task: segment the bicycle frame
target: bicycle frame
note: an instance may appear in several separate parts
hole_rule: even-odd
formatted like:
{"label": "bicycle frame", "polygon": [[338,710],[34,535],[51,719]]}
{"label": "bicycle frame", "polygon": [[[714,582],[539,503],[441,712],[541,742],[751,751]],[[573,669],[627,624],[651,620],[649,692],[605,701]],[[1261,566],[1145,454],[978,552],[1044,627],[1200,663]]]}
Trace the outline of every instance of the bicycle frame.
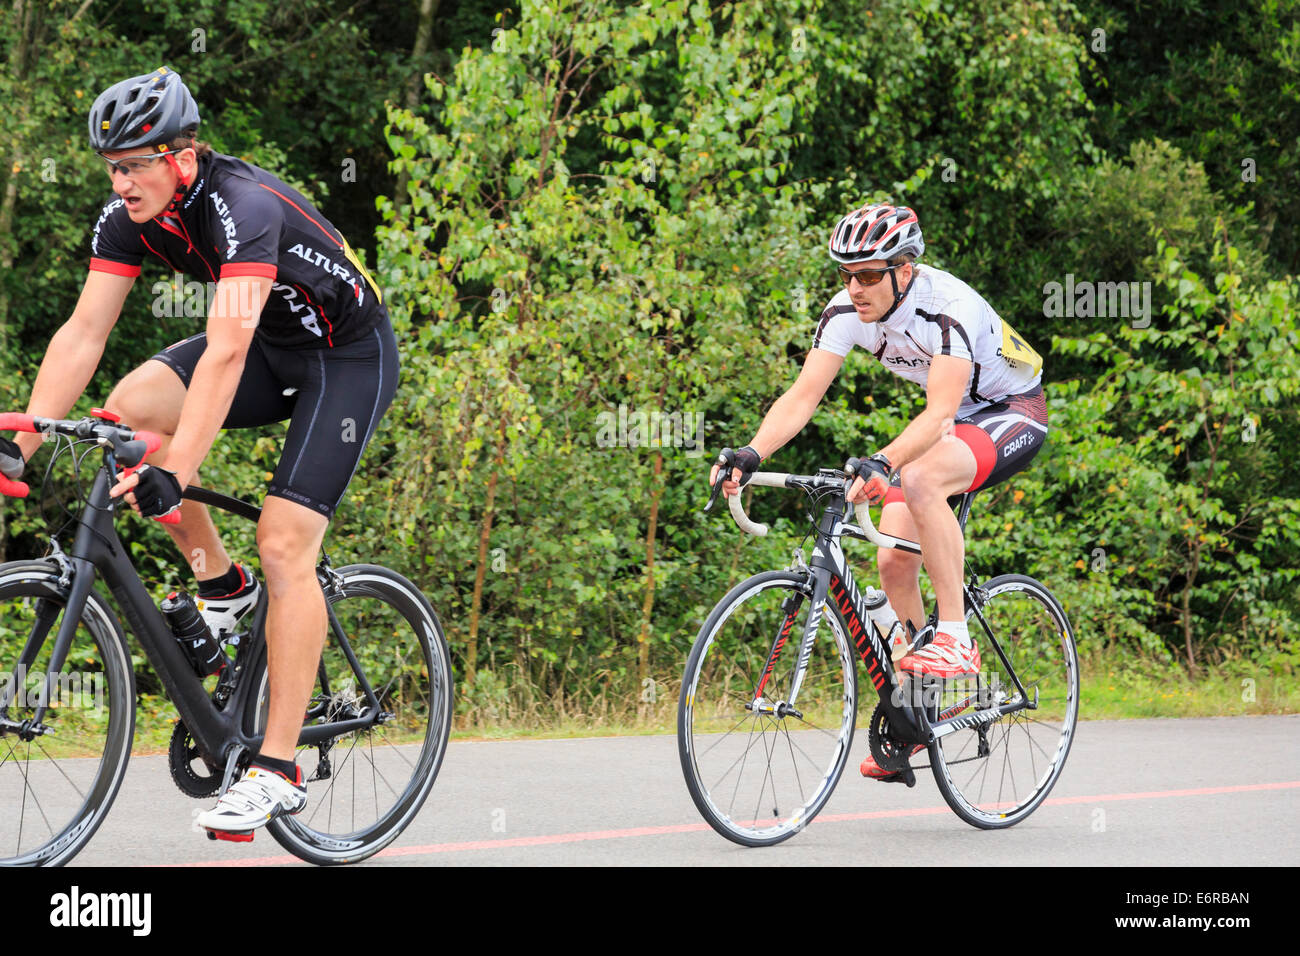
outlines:
{"label": "bicycle frame", "polygon": [[[994,722],[1014,711],[1037,708],[1037,699],[1031,700],[980,611],[979,588],[973,577],[963,588],[967,608],[973,610],[989,642],[1010,675],[1017,693],[1011,700],[964,715],[969,698],[929,718],[923,691],[921,700],[906,700],[891,658],[878,631],[870,622],[862,593],[845,558],[839,539],[844,535],[920,555],[918,543],[882,534],[871,525],[865,506],[858,506],[859,526],[847,523],[849,508],[841,487],[819,519],[811,560],[804,566],[810,576],[812,609],[799,641],[799,654],[788,701],[763,702],[762,690],[786,644],[798,609],[786,609],[786,617],[770,651],[762,680],[756,689],[751,709],[780,716],[794,711],[821,620],[821,609],[832,601],[840,615],[895,735],[907,742],[927,745],[949,733]],[[786,474],[757,473],[750,479],[753,484],[772,487],[805,487],[809,480]],[[767,527],[750,522],[741,509],[739,495],[730,498],[732,512],[740,526],[751,533],[764,534]],[[969,493],[959,496],[959,523],[964,527],[973,495]]]}
{"label": "bicycle frame", "polygon": [[[240,753],[257,753],[264,735],[246,733],[243,717],[253,688],[251,680],[240,679],[229,699],[218,709],[139,577],[114,527],[114,513],[120,502],[108,496],[114,480],[107,464],[98,471],[78,525],[72,548],[66,552],[58,550],[46,560],[62,571],[61,582],[67,581],[66,608],[51,653],[45,696],[25,728],[7,728],[22,732],[39,733],[52,689],[50,684],[60,673],[97,573],[106,581],[121,612],[155,670],[200,751],[216,764],[225,764],[228,778]],[[363,716],[304,727],[298,741],[300,746],[318,745],[343,733],[372,726],[381,708],[329,602],[325,602],[330,625],[369,705]],[[257,521],[261,509],[245,502],[199,487],[186,491],[183,496]],[[263,640],[267,602],[263,599],[255,610],[250,642],[242,646],[233,667],[246,667],[256,662]],[[31,666],[47,638],[32,632],[20,655],[20,663]],[[333,572],[323,560],[317,572],[326,591],[337,586]]]}

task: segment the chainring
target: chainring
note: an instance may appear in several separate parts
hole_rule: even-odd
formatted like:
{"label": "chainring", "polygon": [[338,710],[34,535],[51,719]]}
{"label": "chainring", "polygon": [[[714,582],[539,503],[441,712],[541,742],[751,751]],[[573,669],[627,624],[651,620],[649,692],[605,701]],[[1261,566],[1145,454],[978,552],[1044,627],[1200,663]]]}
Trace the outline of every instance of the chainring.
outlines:
{"label": "chainring", "polygon": [[908,755],[913,746],[895,738],[891,733],[888,719],[881,704],[877,704],[869,723],[868,737],[871,755],[880,768],[891,773],[897,773],[909,767]]}
{"label": "chainring", "polygon": [[[183,722],[177,721],[168,747],[169,767],[173,780],[182,792],[194,798],[210,797],[219,793],[223,777],[223,769],[215,768],[204,759]],[[199,760],[208,772],[205,776],[197,772],[193,766]]]}

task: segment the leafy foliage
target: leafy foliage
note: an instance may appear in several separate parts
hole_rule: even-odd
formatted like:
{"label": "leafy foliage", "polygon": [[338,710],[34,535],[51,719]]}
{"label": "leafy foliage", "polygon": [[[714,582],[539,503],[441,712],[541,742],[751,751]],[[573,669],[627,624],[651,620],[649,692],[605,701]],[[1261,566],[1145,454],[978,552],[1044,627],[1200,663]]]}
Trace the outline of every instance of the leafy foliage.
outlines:
{"label": "leafy foliage", "polygon": [[[84,273],[86,240],[107,184],[82,145],[86,109],[100,87],[166,62],[186,76],[204,109],[204,138],[300,184],[374,265],[402,344],[403,382],[330,535],[332,557],[389,563],[421,583],[441,613],[466,682],[462,710],[481,718],[599,718],[652,699],[675,680],[693,633],[725,586],[756,569],[784,563],[806,529],[805,504],[769,491],[749,504],[775,527],[765,540],[744,540],[721,516],[702,516],[709,451],[749,441],[769,404],[792,382],[836,279],[822,254],[826,231],[847,208],[873,197],[915,205],[926,229],[929,262],[965,278],[1045,354],[1052,436],[1033,468],[979,498],[967,535],[971,562],[987,574],[1013,569],[1043,577],[1067,602],[1087,654],[1180,662],[1193,669],[1246,661],[1290,675],[1299,657],[1300,489],[1285,456],[1297,443],[1295,172],[1295,28],[1284,0],[1218,11],[1216,3],[929,0],[846,5],[810,0],[708,4],[698,0],[524,0],[512,6],[443,0],[417,57],[415,3],[308,0],[230,5],[152,0],[140,9],[22,1],[0,13],[0,48],[6,59],[0,246],[0,396],[20,408],[50,335],[71,309]],[[773,467],[805,471],[888,442],[923,405],[921,393],[854,353],[806,431],[780,453]],[[89,406],[137,361],[194,330],[194,319],[148,317],[158,273],[145,273],[84,404]],[[1065,277],[1152,283],[1152,324],[1045,315],[1043,285]],[[256,498],[279,453],[275,430],[225,435],[204,466],[207,483]],[[131,546],[149,581],[177,583],[182,575],[165,539],[144,524],[130,527]],[[6,506],[10,555],[41,549],[35,510]],[[252,537],[230,528],[232,551],[250,557]],[[1258,179],[1243,180],[1241,158],[1255,158]]]}

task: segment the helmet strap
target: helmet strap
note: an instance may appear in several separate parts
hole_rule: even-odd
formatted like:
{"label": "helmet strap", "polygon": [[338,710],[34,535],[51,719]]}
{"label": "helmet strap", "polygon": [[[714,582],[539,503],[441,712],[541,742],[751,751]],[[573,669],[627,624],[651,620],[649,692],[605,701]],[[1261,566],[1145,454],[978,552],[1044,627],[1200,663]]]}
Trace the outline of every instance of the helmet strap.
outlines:
{"label": "helmet strap", "polygon": [[893,292],[894,303],[884,314],[879,321],[884,323],[896,311],[908,294],[916,279],[916,265],[912,263],[913,268],[912,274],[906,287],[900,293],[895,274],[895,270],[891,269],[888,274]]}
{"label": "helmet strap", "polygon": [[176,210],[188,191],[190,185],[179,165],[172,154],[168,153],[163,157],[176,173],[180,181],[179,186],[174,194],[173,198],[165,213],[170,213]]}

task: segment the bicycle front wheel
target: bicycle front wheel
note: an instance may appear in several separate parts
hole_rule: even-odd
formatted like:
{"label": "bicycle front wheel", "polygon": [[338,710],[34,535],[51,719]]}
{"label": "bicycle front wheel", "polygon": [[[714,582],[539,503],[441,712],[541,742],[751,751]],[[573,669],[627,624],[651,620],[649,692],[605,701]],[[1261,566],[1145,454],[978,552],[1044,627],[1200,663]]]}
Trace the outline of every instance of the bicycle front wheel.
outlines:
{"label": "bicycle front wheel", "polygon": [[[375,565],[353,565],[336,570],[342,585],[328,600],[337,624],[331,623],[307,717],[306,727],[364,717],[370,705],[364,687],[371,687],[380,709],[371,725],[298,750],[297,759],[308,789],[308,804],[298,815],[272,820],[266,828],[283,847],[301,858],[320,865],[352,863],[373,855],[393,841],[412,820],[430,793],[446,750],[452,716],[453,679],[447,645],[438,618],[420,591],[402,575]],[[268,698],[268,677],[262,670],[258,691],[251,699],[253,733],[264,733]]]}
{"label": "bicycle front wheel", "polygon": [[[90,592],[61,671],[47,681],[54,639],[65,616],[66,594],[58,567],[46,562],[15,562],[0,566],[0,865],[63,865],[85,845],[105,818],[123,778],[133,739],[135,689],[129,654],[118,620],[95,591]],[[42,701],[46,704],[40,733],[31,733],[31,724]]]}
{"label": "bicycle front wheel", "polygon": [[[1025,692],[1022,698],[1005,663],[990,645],[973,608],[968,608],[967,621],[971,637],[981,644],[982,672],[978,680],[946,681],[938,717],[970,716],[973,724],[937,739],[930,749],[931,763],[938,787],[951,808],[965,821],[981,829],[1007,828],[1023,820],[1042,803],[1061,774],[1072,742],[1078,713],[1079,691],[1078,661],[1072,628],[1061,605],[1041,583],[1022,575],[1003,575],[984,583],[979,610]],[[981,710],[1018,703],[1026,705],[988,723],[980,720]]]}
{"label": "bicycle front wheel", "polygon": [[[774,570],[751,578],[732,589],[712,611],[699,633],[687,663],[678,709],[679,756],[687,785],[700,814],[723,836],[744,846],[767,846],[786,840],[807,825],[830,798],[850,752],[855,723],[857,686],[852,648],[837,613],[826,604],[813,608],[811,580],[794,573]],[[819,618],[796,699],[791,701],[804,630],[812,614]]]}

